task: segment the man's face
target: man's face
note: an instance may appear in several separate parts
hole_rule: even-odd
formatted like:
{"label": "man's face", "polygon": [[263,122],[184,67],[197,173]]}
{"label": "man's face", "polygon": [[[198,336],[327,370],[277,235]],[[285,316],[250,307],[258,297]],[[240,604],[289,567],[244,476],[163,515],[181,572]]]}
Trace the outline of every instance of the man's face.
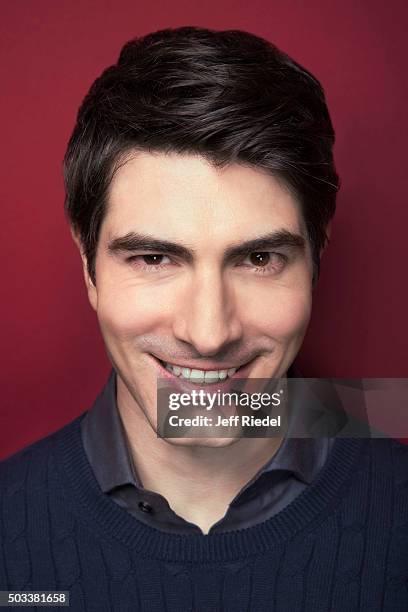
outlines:
{"label": "man's face", "polygon": [[[235,163],[218,170],[200,156],[136,153],[118,170],[111,185],[107,211],[101,228],[95,264],[96,287],[87,278],[89,299],[97,314],[108,353],[118,374],[118,392],[128,394],[135,411],[141,412],[155,431],[157,378],[189,375],[187,368],[198,371],[198,378],[211,371],[221,378],[229,374],[250,378],[283,377],[299,350],[310,319],[312,299],[312,258],[299,205],[292,195],[274,178],[259,170]],[[163,367],[165,363],[175,366],[171,373]],[[232,368],[240,368],[236,374],[232,374]]]}

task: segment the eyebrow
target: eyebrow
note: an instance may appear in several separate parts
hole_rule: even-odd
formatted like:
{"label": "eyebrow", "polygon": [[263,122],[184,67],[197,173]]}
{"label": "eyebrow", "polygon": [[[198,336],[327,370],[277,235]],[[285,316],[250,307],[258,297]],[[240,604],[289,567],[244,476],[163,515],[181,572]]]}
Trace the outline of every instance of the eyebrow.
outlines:
{"label": "eyebrow", "polygon": [[145,251],[160,254],[158,253],[168,254],[188,260],[192,262],[194,251],[193,249],[183,245],[169,241],[160,239],[153,236],[134,232],[130,232],[123,236],[113,238],[108,242],[107,249],[110,254],[139,251]]}
{"label": "eyebrow", "polygon": [[259,252],[285,248],[300,253],[305,251],[306,245],[306,240],[302,235],[282,229],[264,235],[227,248],[225,254],[225,259],[234,259],[243,257],[253,252]]}
{"label": "eyebrow", "polygon": [[[111,238],[108,243],[107,247],[108,253],[112,255],[137,251],[142,251],[160,254],[172,255],[185,260],[190,263],[194,260],[195,250],[191,247],[170,241],[160,239],[150,235],[130,232],[125,235]],[[280,248],[286,248],[299,253],[304,252],[306,247],[306,239],[301,235],[284,229],[280,229],[241,243],[229,246],[225,251],[224,258],[227,261],[244,257],[253,252],[259,252],[273,250]]]}

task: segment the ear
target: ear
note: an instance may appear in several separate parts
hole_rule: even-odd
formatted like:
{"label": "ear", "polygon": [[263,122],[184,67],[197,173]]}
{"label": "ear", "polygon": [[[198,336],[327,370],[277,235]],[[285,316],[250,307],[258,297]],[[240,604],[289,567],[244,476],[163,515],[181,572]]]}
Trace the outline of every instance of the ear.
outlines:
{"label": "ear", "polygon": [[327,241],[325,245],[320,251],[320,258],[321,258],[330,241],[331,232],[332,228],[332,221],[330,220],[326,227],[326,229]]}
{"label": "ear", "polygon": [[71,226],[71,235],[80,253],[81,259],[82,260],[83,274],[87,291],[89,301],[93,309],[97,312],[97,290],[89,274],[88,270],[87,259],[85,255],[81,241],[79,236]]}

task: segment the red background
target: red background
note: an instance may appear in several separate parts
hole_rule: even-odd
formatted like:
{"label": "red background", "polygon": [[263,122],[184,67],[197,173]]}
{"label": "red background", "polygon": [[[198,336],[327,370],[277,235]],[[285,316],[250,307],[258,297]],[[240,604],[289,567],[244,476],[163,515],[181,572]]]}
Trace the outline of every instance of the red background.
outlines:
{"label": "red background", "polygon": [[62,426],[89,407],[108,374],[109,367],[95,317],[87,302],[79,259],[64,218],[61,162],[80,102],[97,75],[116,59],[125,40],[165,27],[195,25],[220,29],[240,28],[267,37],[319,77],[325,89],[337,136],[335,155],[342,183],[331,243],[323,262],[321,278],[316,292],[313,317],[298,363],[304,376],[353,377],[407,377],[407,283],[405,243],[408,223],[405,176],[406,99],[406,8],[403,2],[339,0],[334,1],[256,0],[250,2],[226,0],[195,2],[184,0],[147,2],[103,0],[67,1],[29,0],[3,3],[0,22],[2,107],[1,112],[1,214],[2,344],[0,436],[0,458]]}

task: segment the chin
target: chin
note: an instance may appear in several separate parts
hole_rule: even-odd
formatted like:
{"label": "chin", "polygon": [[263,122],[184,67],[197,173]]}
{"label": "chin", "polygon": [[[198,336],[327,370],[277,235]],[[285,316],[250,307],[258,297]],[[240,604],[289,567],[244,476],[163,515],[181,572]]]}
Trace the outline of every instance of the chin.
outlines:
{"label": "chin", "polygon": [[173,446],[194,447],[217,448],[223,448],[231,446],[237,442],[242,438],[240,437],[218,438],[205,437],[197,438],[161,438],[166,442]]}

